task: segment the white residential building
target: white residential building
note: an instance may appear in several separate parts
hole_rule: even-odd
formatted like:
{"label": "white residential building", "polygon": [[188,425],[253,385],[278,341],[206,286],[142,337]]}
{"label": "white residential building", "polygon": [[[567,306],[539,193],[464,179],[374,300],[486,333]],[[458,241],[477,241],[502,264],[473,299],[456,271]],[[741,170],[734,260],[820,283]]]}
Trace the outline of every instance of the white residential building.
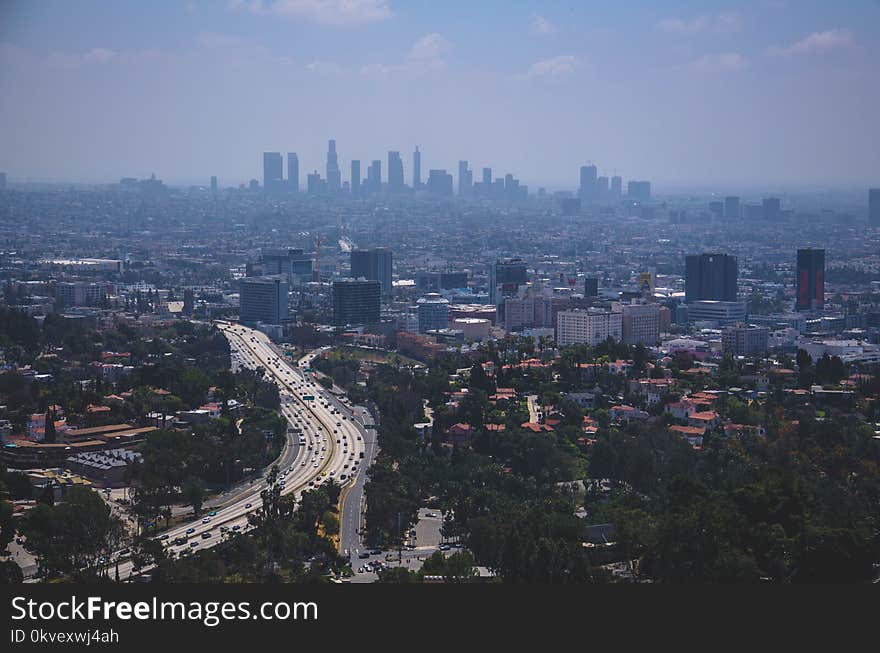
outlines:
{"label": "white residential building", "polygon": [[622,340],[622,313],[596,309],[575,309],[573,310],[560,311],[557,317],[557,345],[562,346],[585,343],[594,346],[599,344],[610,337],[616,340]]}

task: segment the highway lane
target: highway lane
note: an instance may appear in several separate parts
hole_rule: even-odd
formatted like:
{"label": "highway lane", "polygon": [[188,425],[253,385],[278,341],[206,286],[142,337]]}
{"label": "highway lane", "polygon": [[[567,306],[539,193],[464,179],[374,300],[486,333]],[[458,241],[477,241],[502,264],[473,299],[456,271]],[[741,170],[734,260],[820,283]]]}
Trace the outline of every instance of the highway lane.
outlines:
{"label": "highway lane", "polygon": [[[233,355],[233,365],[264,369],[278,387],[282,400],[281,412],[289,424],[288,435],[279,462],[279,482],[282,494],[293,494],[298,499],[303,491],[318,486],[329,478],[334,478],[342,484],[350,483],[361,467],[360,453],[365,450],[363,440],[351,426],[348,419],[342,420],[337,408],[314,381],[307,378],[299,366],[292,366],[276,354],[266,334],[236,324],[218,321],[217,325],[229,340]],[[217,545],[227,533],[248,531],[247,515],[262,506],[260,493],[269,486],[267,469],[251,486],[240,490],[224,505],[205,517],[180,524],[156,536],[174,553],[180,555],[190,551]],[[119,578],[125,578],[134,572],[131,561],[119,562]],[[174,544],[184,537],[186,542]]]}
{"label": "highway lane", "polygon": [[[347,415],[349,428],[364,445],[364,456],[361,467],[363,471],[355,477],[354,481],[345,488],[342,494],[340,509],[340,523],[339,552],[347,555],[355,567],[358,560],[357,555],[366,548],[362,538],[364,522],[365,501],[364,496],[364,485],[366,481],[366,471],[369,467],[377,450],[377,440],[372,417],[365,408],[350,405],[346,402],[340,400],[330,391],[323,394],[340,412]],[[300,359],[299,366],[304,369],[309,368],[313,360],[331,347],[323,347],[308,354]]]}

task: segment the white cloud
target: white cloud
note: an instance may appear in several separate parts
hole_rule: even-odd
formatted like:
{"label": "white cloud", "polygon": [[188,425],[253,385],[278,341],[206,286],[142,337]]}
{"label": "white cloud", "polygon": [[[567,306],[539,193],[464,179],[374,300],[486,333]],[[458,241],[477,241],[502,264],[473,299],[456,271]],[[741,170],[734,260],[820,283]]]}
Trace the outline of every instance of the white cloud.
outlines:
{"label": "white cloud", "polygon": [[713,16],[698,16],[689,20],[680,18],[667,18],[659,21],[656,26],[661,31],[674,34],[690,34],[702,32],[727,32],[738,31],[742,26],[742,21],[736,13],[723,13]]}
{"label": "white cloud", "polygon": [[747,61],[745,57],[738,53],[729,52],[729,53],[708,54],[701,57],[692,63],[691,66],[698,71],[711,73],[718,72],[738,71],[743,69],[747,66]]}
{"label": "white cloud", "polygon": [[388,0],[277,0],[266,2],[259,0],[231,0],[229,7],[235,10],[248,11],[252,13],[266,14],[294,18],[325,25],[349,25],[369,23],[386,20],[394,16]]}
{"label": "white cloud", "polygon": [[439,59],[450,49],[451,44],[439,34],[435,32],[427,35],[418,40],[412,47],[408,55],[409,59],[414,60]]}
{"label": "white cloud", "polygon": [[578,61],[576,57],[571,55],[563,55],[539,61],[531,65],[525,75],[531,78],[558,78],[567,76],[573,73],[576,69],[578,65]]}
{"label": "white cloud", "polygon": [[832,29],[825,31],[812,33],[787,47],[771,46],[765,50],[766,55],[788,57],[797,55],[820,54],[836,49],[849,47],[853,45],[854,41],[852,33],[846,29]]}
{"label": "white cloud", "polygon": [[531,18],[530,27],[533,34],[542,35],[547,35],[557,32],[557,27],[545,18],[539,15],[535,15]]}
{"label": "white cloud", "polygon": [[428,72],[444,70],[447,66],[444,56],[452,48],[451,43],[439,34],[435,32],[427,35],[416,41],[409,51],[403,62],[394,64],[383,64],[379,63],[367,64],[361,68],[361,74],[368,76],[383,76],[402,73],[413,75],[420,75]]}

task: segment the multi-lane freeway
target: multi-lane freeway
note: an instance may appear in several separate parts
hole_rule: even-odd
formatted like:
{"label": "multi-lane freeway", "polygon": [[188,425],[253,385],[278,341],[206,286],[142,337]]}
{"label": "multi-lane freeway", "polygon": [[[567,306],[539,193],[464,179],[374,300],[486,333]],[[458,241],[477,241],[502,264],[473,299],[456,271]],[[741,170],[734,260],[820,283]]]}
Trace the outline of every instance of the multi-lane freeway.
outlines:
{"label": "multi-lane freeway", "polygon": [[[358,480],[369,463],[367,452],[367,432],[348,407],[314,381],[307,370],[314,354],[303,359],[296,365],[292,365],[276,352],[267,336],[261,332],[231,322],[215,321],[216,325],[230,342],[233,369],[244,367],[263,370],[267,378],[279,388],[281,400],[281,412],[288,422],[287,439],[277,463],[279,470],[278,482],[282,494],[293,494],[297,499],[302,492],[333,479],[344,487],[362,487]],[[228,496],[228,500],[207,515],[176,526],[156,536],[172,552],[179,555],[215,545],[227,534],[248,531],[247,515],[262,506],[261,492],[269,486],[269,470],[265,470],[258,479]],[[130,560],[119,562],[119,577],[125,578],[136,572]],[[353,541],[346,528],[342,528],[348,540]],[[348,520],[343,508],[342,521]]]}

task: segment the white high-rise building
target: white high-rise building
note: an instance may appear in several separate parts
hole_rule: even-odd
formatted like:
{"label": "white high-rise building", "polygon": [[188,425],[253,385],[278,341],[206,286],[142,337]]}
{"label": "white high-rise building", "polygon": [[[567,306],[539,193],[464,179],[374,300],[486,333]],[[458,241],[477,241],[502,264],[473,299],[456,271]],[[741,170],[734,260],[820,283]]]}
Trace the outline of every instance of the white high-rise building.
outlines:
{"label": "white high-rise building", "polygon": [[622,313],[596,309],[573,309],[559,312],[557,318],[557,346],[565,346],[575,344],[588,344],[592,346],[598,345],[610,337],[616,340],[622,340]]}

